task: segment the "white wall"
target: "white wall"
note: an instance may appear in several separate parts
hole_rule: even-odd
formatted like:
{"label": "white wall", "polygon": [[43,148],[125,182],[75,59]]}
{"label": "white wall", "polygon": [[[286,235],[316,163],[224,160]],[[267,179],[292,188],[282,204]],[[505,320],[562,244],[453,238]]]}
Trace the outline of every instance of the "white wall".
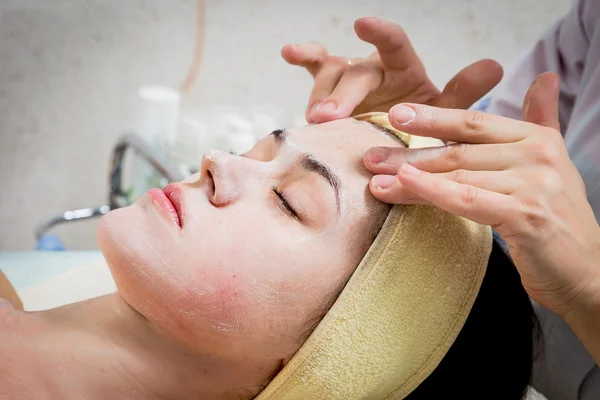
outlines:
{"label": "white wall", "polygon": [[[197,2],[189,0],[1,0],[0,12],[0,250],[30,249],[34,246],[33,233],[38,223],[59,211],[105,203],[108,191],[107,170],[111,146],[122,131],[132,127],[136,90],[140,85],[152,83],[179,85],[186,75],[193,53]],[[320,40],[334,52],[345,55],[367,55],[372,49],[354,37],[352,23],[359,16],[383,16],[398,22],[407,30],[434,81],[441,85],[463,66],[479,58],[492,57],[505,64],[531,44],[540,33],[569,7],[568,0],[331,0],[275,1],[207,0],[205,55],[198,82],[184,101],[188,109],[223,104],[251,107],[257,104],[278,104],[289,117],[301,114],[312,84],[307,73],[288,66],[278,57],[282,44]],[[71,249],[95,248],[95,223],[85,222],[56,230]]]}

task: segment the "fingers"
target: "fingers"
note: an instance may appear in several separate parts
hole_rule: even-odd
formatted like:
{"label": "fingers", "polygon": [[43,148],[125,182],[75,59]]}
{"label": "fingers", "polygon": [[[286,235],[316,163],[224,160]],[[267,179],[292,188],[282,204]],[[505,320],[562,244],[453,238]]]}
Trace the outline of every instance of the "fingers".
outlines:
{"label": "fingers", "polygon": [[[520,178],[511,171],[496,172],[480,171],[472,171],[460,169],[449,172],[434,174],[436,178],[447,180],[460,184],[472,186],[484,190],[506,195],[512,194],[521,183]],[[391,175],[375,175],[371,180],[370,188],[373,195],[380,200],[387,203],[396,204],[429,204],[427,201],[415,195],[415,193],[403,186],[397,174]]]}
{"label": "fingers", "polygon": [[295,45],[287,45],[282,48],[281,55],[289,64],[299,66],[306,68],[313,77],[318,73],[320,68],[328,53],[324,46],[315,42],[305,43],[307,44]]}
{"label": "fingers", "polygon": [[512,144],[482,144],[476,145],[461,143],[445,146],[417,149],[410,149],[399,147],[374,147],[365,152],[363,159],[366,168],[374,174],[396,174],[403,164],[407,163],[421,170],[433,173],[448,172],[461,169],[476,171],[501,171],[520,164],[523,158],[521,149],[517,146]]}
{"label": "fingers", "polygon": [[408,191],[412,192],[414,197],[427,204],[433,205],[453,214],[458,215],[479,223],[495,226],[507,221],[520,207],[517,200],[511,196],[452,181],[414,168],[406,163],[397,175],[400,184]]}
{"label": "fingers", "polygon": [[374,45],[377,49],[382,62],[387,68],[396,69],[419,68],[424,70],[423,64],[417,55],[405,31],[399,26],[383,19],[369,17],[358,19],[355,23],[354,28],[357,35],[360,39]]}
{"label": "fingers", "polygon": [[426,201],[420,198],[410,191],[403,187],[396,174],[387,174],[383,175],[376,175],[372,177],[369,184],[369,188],[373,196],[384,203],[393,204],[426,204]]}
{"label": "fingers", "polygon": [[476,62],[468,66],[456,74],[448,83],[442,92],[436,105],[440,107],[447,108],[467,109],[486,94],[500,82],[503,76],[503,70],[499,63],[490,59],[484,59]]}
{"label": "fingers", "polygon": [[536,131],[537,125],[531,124],[473,110],[444,109],[425,105],[403,103],[395,106],[389,111],[389,120],[394,127],[407,133],[419,136],[432,137],[447,141],[476,144],[495,143],[507,143],[520,141]]}
{"label": "fingers", "polygon": [[373,59],[369,59],[350,65],[346,66],[342,76],[337,85],[330,95],[323,99],[320,107],[319,107],[309,114],[314,122],[322,122],[338,118],[343,118],[348,117],[352,114],[353,110],[359,106],[367,96],[379,86],[383,77],[383,73],[379,60]]}
{"label": "fingers", "polygon": [[[326,62],[321,67],[315,78],[314,85],[310,96],[309,103],[306,113],[306,118],[309,123],[322,122],[326,120],[323,116],[335,113],[337,109],[337,104],[334,104],[334,109],[331,109],[331,103],[327,104],[323,102],[335,89],[343,74],[345,69],[348,65],[346,60],[341,57],[328,57]],[[314,117],[316,116],[321,118],[318,120]]]}
{"label": "fingers", "polygon": [[356,58],[351,61],[345,57],[330,56],[322,45],[313,42],[301,45],[288,45],[283,48],[281,53],[283,58],[290,64],[304,67],[309,71],[315,80],[306,113],[306,118],[309,123],[323,122],[339,118],[349,117],[357,106],[374,90],[380,85],[383,74],[379,57],[371,57],[365,60]]}
{"label": "fingers", "polygon": [[560,126],[558,116],[558,100],[560,89],[560,77],[555,73],[549,71],[538,76],[529,89],[525,97],[522,110],[523,120],[560,131]]}

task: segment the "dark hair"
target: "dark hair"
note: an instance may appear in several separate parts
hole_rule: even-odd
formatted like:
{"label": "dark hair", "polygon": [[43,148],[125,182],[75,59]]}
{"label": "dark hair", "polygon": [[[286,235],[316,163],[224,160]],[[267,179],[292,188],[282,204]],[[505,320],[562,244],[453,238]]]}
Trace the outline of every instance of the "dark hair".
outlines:
{"label": "dark hair", "polygon": [[[523,398],[530,384],[533,361],[537,354],[537,349],[534,345],[541,337],[538,320],[528,296],[521,283],[520,277],[513,263],[498,244],[494,241],[483,282],[475,302],[463,327],[451,348],[431,375],[406,397],[407,400],[454,399],[518,400]],[[390,206],[377,202],[371,205],[374,207],[372,225],[367,231],[370,235],[358,252],[362,252],[361,258],[378,234],[389,212]],[[309,337],[344,289],[345,283],[329,296],[329,301],[317,315],[307,323],[307,329],[301,333],[299,340],[300,345]],[[280,368],[261,385],[259,394],[268,384],[284,367],[281,363]]]}
{"label": "dark hair", "polygon": [[[405,398],[409,400],[454,399],[518,400],[524,397],[531,379],[532,365],[537,352],[534,346],[536,336],[540,334],[537,317],[528,296],[521,283],[519,274],[513,264],[498,244],[494,242],[484,279],[480,290],[463,328],[455,341],[439,365],[427,379]],[[274,378],[284,365],[263,384],[261,391]],[[304,341],[321,319],[317,319],[309,331],[303,337]]]}
{"label": "dark hair", "polygon": [[498,244],[494,242],[487,269],[480,291],[464,326],[451,348],[439,365],[427,379],[405,399],[413,400],[447,398],[452,399],[498,399],[507,400],[523,398],[530,382],[533,360],[535,356],[534,337],[539,334],[538,321],[529,298],[522,285],[517,270]]}
{"label": "dark hair", "polygon": [[[536,336],[540,334],[538,320],[528,296],[521,283],[519,274],[513,264],[498,244],[494,242],[481,288],[465,323],[456,340],[438,366],[427,379],[405,398],[409,400],[454,399],[518,400],[525,396],[531,378],[533,361],[537,352],[534,346]],[[279,369],[261,384],[260,393],[284,366],[282,364]],[[303,341],[310,335],[320,320],[318,317],[313,323],[308,331],[302,335]],[[337,292],[332,302],[337,298]]]}

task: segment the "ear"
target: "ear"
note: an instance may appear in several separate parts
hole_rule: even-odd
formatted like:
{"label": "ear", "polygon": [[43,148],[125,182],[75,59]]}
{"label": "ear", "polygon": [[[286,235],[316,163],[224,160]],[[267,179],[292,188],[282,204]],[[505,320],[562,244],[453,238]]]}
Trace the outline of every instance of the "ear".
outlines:
{"label": "ear", "polygon": [[558,118],[558,101],[560,89],[560,78],[556,73],[550,72],[545,72],[537,77],[529,89],[524,100],[522,112],[522,117],[524,121],[551,128],[560,131],[560,126]]}

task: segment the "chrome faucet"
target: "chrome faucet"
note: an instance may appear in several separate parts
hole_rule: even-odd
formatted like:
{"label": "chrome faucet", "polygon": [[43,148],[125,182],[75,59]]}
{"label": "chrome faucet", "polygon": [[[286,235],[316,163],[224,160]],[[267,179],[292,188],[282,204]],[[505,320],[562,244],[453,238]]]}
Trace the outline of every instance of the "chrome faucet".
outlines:
{"label": "chrome faucet", "polygon": [[85,208],[67,211],[54,217],[40,225],[36,231],[36,241],[56,225],[76,221],[98,217],[106,214],[112,210],[129,205],[129,201],[126,190],[122,187],[123,181],[123,166],[126,154],[128,150],[134,151],[138,157],[140,157],[147,161],[158,173],[169,182],[174,182],[179,181],[185,178],[184,174],[161,157],[139,136],[133,133],[127,133],[122,136],[113,148],[110,166],[109,179],[109,192],[108,205],[104,205],[97,207]]}

